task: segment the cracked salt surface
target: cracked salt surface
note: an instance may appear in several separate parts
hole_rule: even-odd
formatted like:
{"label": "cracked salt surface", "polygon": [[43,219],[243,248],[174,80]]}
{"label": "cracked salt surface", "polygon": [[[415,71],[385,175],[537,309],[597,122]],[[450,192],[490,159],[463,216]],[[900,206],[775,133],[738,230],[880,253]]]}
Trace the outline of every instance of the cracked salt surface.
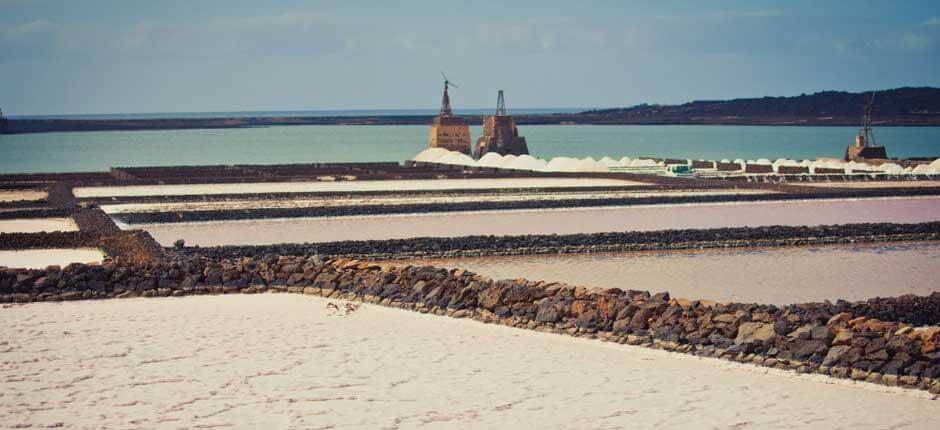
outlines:
{"label": "cracked salt surface", "polygon": [[0,323],[5,335],[0,344],[0,423],[13,427],[120,428],[134,427],[315,428],[578,428],[934,428],[940,405],[926,393],[793,373],[660,351],[541,333],[367,305],[344,317],[324,309],[329,300],[309,296],[267,294],[29,304],[0,309]]}

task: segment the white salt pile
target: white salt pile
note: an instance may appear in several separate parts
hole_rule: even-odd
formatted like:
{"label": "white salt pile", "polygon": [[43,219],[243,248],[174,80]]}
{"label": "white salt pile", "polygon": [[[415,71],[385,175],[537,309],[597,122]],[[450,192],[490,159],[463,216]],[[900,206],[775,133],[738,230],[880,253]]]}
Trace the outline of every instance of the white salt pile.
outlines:
{"label": "white salt pile", "polygon": [[544,170],[548,164],[545,160],[540,159],[533,157],[529,155],[519,155],[513,162],[510,167],[511,168],[521,170],[528,170],[537,171]]}
{"label": "white salt pile", "polygon": [[478,160],[478,165],[482,167],[489,167],[493,168],[497,167],[502,158],[499,154],[491,152],[486,154]]}
{"label": "white salt pile", "polygon": [[470,157],[465,154],[453,151],[449,151],[449,152],[435,161],[436,163],[452,165],[457,165],[474,167],[478,165],[476,161]]}
{"label": "white salt pile", "polygon": [[512,163],[515,161],[516,157],[515,155],[509,154],[510,155],[501,156],[501,158],[497,163],[496,167],[501,168],[511,168]]}
{"label": "white salt pile", "polygon": [[[623,157],[618,160],[607,155],[599,160],[592,157],[578,158],[559,156],[548,161],[527,155],[518,156],[512,155],[502,156],[496,153],[487,153],[477,161],[464,154],[440,148],[427,148],[414,157],[413,161],[444,164],[519,170],[551,172],[606,172],[613,168],[629,168],[640,169],[662,167],[664,163],[649,159]],[[743,171],[747,165],[772,166],[774,172],[779,172],[780,167],[808,167],[811,174],[815,174],[818,169],[840,170],[846,174],[867,172],[896,175],[905,174],[940,174],[940,159],[915,167],[903,167],[895,163],[886,163],[876,166],[852,161],[848,162],[834,159],[805,160],[779,159],[772,161],[766,158],[761,158],[754,160],[746,160],[739,158],[732,161],[723,158],[720,162],[738,164]],[[691,165],[691,160],[686,160],[687,164]]]}

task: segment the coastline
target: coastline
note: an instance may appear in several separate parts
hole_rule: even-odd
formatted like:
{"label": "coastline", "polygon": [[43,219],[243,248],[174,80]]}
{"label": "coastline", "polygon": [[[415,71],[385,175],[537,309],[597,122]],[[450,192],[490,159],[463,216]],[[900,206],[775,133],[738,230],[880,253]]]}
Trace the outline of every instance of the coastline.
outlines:
{"label": "coastline", "polygon": [[[191,129],[227,129],[301,125],[426,125],[432,123],[433,115],[386,115],[379,116],[267,117],[195,118],[127,119],[8,119],[6,134],[16,134],[58,132],[164,130]],[[856,116],[834,117],[729,117],[725,116],[711,117],[644,119],[614,119],[600,115],[580,114],[551,114],[547,115],[516,115],[515,120],[518,125],[706,125],[759,126],[858,126],[858,120]],[[877,126],[905,127],[940,126],[940,115],[934,116],[913,115],[904,117],[887,117],[879,119]],[[461,116],[470,125],[482,125],[483,115]]]}

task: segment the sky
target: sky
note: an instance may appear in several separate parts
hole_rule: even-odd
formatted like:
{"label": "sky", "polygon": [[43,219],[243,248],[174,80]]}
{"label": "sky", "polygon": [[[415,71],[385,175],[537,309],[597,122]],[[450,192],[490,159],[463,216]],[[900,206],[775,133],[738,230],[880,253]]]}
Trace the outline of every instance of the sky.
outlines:
{"label": "sky", "polygon": [[497,89],[504,89],[508,107],[553,108],[628,106],[643,103],[681,103],[693,100],[792,95],[827,90],[859,91],[907,86],[940,86],[940,1],[665,1],[436,1],[308,1],[0,0],[0,106],[6,115],[352,109],[437,108],[440,102],[441,70],[460,87],[450,93],[454,108],[494,107]]}

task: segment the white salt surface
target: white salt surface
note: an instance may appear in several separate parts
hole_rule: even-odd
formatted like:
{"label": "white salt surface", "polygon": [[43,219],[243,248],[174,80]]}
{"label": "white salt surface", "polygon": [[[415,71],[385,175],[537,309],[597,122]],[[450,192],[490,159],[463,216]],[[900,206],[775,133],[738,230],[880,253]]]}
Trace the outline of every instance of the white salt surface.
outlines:
{"label": "white salt surface", "polygon": [[77,231],[78,227],[71,218],[24,218],[20,219],[12,219],[0,220],[0,233],[30,233],[41,232],[64,231]]}
{"label": "white salt surface", "polygon": [[668,191],[602,191],[530,192],[490,194],[482,193],[470,195],[446,195],[407,197],[396,196],[334,197],[291,199],[262,199],[167,203],[131,203],[100,206],[103,211],[110,214],[152,211],[159,212],[213,210],[237,210],[255,208],[297,208],[335,206],[429,204],[477,202],[543,201],[564,200],[579,200],[609,198],[638,198],[671,196],[675,197],[684,196],[748,195],[771,194],[775,191],[756,189],[717,189],[711,190]]}
{"label": "white salt surface", "polygon": [[45,191],[25,190],[7,191],[0,191],[0,202],[7,202],[24,200],[25,201],[34,201],[43,199],[47,197],[47,193]]}
{"label": "white salt surface", "polygon": [[161,245],[170,246],[178,239],[184,239],[188,245],[210,246],[227,245],[255,245],[287,243],[399,239],[418,237],[451,237],[482,235],[567,234],[625,231],[642,231],[783,225],[791,226],[889,222],[900,223],[915,223],[940,220],[940,197],[921,198],[873,199],[658,205],[618,207],[539,210],[488,211],[368,216],[278,219],[212,222],[155,224],[134,226],[147,230]]}
{"label": "white salt surface", "polygon": [[101,250],[94,248],[78,248],[74,249],[41,249],[19,250],[14,251],[8,250],[0,250],[0,266],[4,266],[14,268],[28,268],[41,269],[51,265],[65,266],[72,263],[85,263],[100,262],[104,259],[104,254]]}
{"label": "white salt surface", "polygon": [[645,183],[613,179],[591,178],[501,178],[497,179],[450,179],[428,180],[393,180],[314,182],[232,183],[214,184],[133,186],[101,187],[82,187],[72,190],[77,198],[125,196],[229,194],[286,193],[297,192],[336,192],[438,190],[473,189],[529,188],[617,186],[650,185]]}
{"label": "white salt surface", "polygon": [[587,254],[568,254],[480,257],[422,260],[409,260],[400,264],[425,265],[449,268],[462,268],[495,279],[514,279],[545,280],[598,288],[615,288],[670,292],[673,297],[781,305],[797,303],[845,300],[851,301],[864,300],[874,297],[897,296],[906,294],[929,295],[940,290],[940,242],[811,246],[772,248],[717,249]]}
{"label": "white salt surface", "polygon": [[836,188],[902,188],[940,187],[940,180],[936,181],[869,181],[847,182],[791,182],[790,185],[806,186],[811,187]]}
{"label": "white salt surface", "polygon": [[344,317],[324,309],[328,300],[309,296],[267,294],[29,304],[0,310],[4,337],[0,345],[0,422],[9,427],[122,428],[454,428],[782,428],[935,428],[940,404],[925,393],[781,371],[661,351],[529,331],[367,305]]}

